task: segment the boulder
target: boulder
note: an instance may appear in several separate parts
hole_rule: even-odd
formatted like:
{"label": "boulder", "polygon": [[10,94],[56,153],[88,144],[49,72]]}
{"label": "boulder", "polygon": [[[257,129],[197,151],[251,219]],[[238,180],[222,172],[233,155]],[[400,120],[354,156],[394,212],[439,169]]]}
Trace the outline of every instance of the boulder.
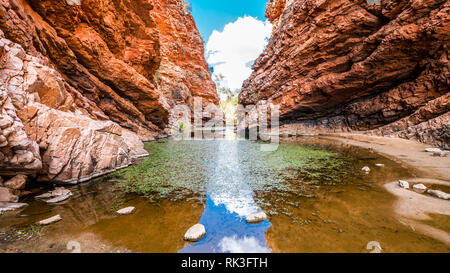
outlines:
{"label": "boulder", "polygon": [[3,184],[5,185],[3,186],[16,190],[21,190],[25,188],[27,179],[27,176],[23,175],[17,175]]}
{"label": "boulder", "polygon": [[184,237],[185,242],[186,241],[195,242],[199,241],[206,236],[206,231],[204,225],[198,224],[196,224],[187,231]]}
{"label": "boulder", "polygon": [[425,185],[421,184],[417,184],[413,186],[414,191],[422,193],[426,191],[427,189],[427,187]]}
{"label": "boulder", "polygon": [[450,200],[450,194],[437,190],[428,190],[428,194],[430,194],[432,196],[442,199],[446,200]]}
{"label": "boulder", "polygon": [[12,202],[17,203],[19,199],[19,197],[18,196],[14,194],[14,190],[13,190],[9,188],[4,187],[0,187],[0,202]]}
{"label": "boulder", "polygon": [[128,208],[124,208],[117,211],[118,214],[121,215],[128,215],[134,213],[136,209],[135,207],[126,207]]}
{"label": "boulder", "polygon": [[255,223],[259,223],[268,219],[266,213],[262,212],[257,212],[259,213],[254,213],[250,215],[246,218],[246,222],[254,224]]}
{"label": "boulder", "polygon": [[51,224],[62,220],[61,216],[59,215],[55,215],[57,216],[54,216],[50,218],[40,221],[36,224],[41,225],[42,225],[42,226]]}
{"label": "boulder", "polygon": [[398,184],[399,186],[400,187],[405,189],[409,189],[410,187],[410,186],[409,182],[403,180],[399,180]]}
{"label": "boulder", "polygon": [[366,173],[368,173],[372,170],[367,166],[366,166],[362,168],[362,171]]}

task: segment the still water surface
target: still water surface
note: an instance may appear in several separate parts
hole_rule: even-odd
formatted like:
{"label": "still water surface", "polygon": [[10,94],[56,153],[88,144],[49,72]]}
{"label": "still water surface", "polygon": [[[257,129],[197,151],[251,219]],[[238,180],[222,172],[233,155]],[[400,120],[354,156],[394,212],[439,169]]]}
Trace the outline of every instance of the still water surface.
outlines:
{"label": "still water surface", "polygon": [[[260,142],[236,139],[233,135],[216,140],[161,141],[145,144],[151,156],[137,166],[143,182],[148,177],[175,184],[184,191],[175,191],[151,202],[140,194],[125,193],[117,188],[116,183],[123,178],[121,173],[112,175],[70,188],[75,194],[68,202],[55,206],[49,206],[30,197],[25,201],[31,204],[20,213],[21,217],[11,214],[0,216],[0,229],[24,226],[57,214],[62,215],[62,221],[44,229],[42,238],[60,238],[64,240],[76,239],[80,234],[91,233],[109,244],[137,252],[302,252],[370,252],[365,248],[369,242],[378,241],[385,252],[450,252],[450,246],[416,232],[393,213],[394,197],[384,190],[383,184],[394,180],[414,177],[414,170],[406,169],[396,163],[373,152],[318,138],[295,138],[283,139],[278,150],[272,153],[260,152]],[[187,229],[197,223],[205,225],[208,236],[196,243],[183,242],[183,236]],[[256,225],[245,223],[245,216],[262,210],[268,214],[269,220]],[[137,209],[135,214],[128,216],[115,216],[116,209],[134,205]],[[361,170],[366,165],[372,169],[371,174],[364,174]],[[386,164],[384,168],[374,166],[381,163]]]}

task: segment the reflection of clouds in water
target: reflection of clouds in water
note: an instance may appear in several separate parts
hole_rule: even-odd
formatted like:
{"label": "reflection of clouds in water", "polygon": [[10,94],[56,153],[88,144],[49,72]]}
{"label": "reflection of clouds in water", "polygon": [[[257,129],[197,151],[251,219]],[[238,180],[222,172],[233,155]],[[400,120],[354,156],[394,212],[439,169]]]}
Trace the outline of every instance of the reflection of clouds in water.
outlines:
{"label": "reflection of clouds in water", "polygon": [[241,217],[245,217],[260,210],[253,198],[253,191],[247,183],[245,178],[239,166],[237,146],[237,141],[223,140],[219,140],[217,154],[217,160],[213,174],[208,184],[208,193],[216,206],[224,204],[230,213],[236,213]]}
{"label": "reflection of clouds in water", "polygon": [[259,244],[258,240],[254,237],[245,237],[240,239],[235,236],[231,237],[224,237],[219,244],[222,252],[227,253],[270,253],[270,249],[267,247]]}

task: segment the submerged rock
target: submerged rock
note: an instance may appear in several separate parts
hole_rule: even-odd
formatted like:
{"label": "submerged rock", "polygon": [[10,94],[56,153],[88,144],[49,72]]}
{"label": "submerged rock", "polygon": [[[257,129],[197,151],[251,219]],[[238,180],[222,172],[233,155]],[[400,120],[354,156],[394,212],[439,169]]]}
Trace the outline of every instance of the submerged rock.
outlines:
{"label": "submerged rock", "polygon": [[27,178],[27,176],[23,175],[17,175],[5,183],[4,182],[4,186],[8,188],[16,190],[20,190],[24,189],[26,184]]}
{"label": "submerged rock", "polygon": [[376,164],[377,167],[385,167],[385,164]]}
{"label": "submerged rock", "polygon": [[0,214],[1,214],[5,212],[16,210],[28,206],[28,204],[24,203],[16,203],[0,202]]}
{"label": "submerged rock", "polygon": [[128,215],[133,213],[137,210],[136,209],[135,207],[126,207],[128,208],[124,208],[117,211],[118,214],[121,215]]}
{"label": "submerged rock", "polygon": [[200,240],[206,236],[206,231],[204,225],[200,224],[196,224],[187,231],[184,237],[184,239],[185,241],[196,242]]}
{"label": "submerged rock", "polygon": [[442,199],[446,200],[450,200],[450,194],[437,190],[428,190],[428,194],[430,194],[432,196]]}
{"label": "submerged rock", "polygon": [[367,166],[363,168],[362,167],[362,171],[368,173],[372,170]]}
{"label": "submerged rock", "polygon": [[264,221],[268,219],[266,213],[262,212],[257,212],[259,213],[254,213],[250,215],[246,218],[246,222],[249,223],[258,223]]}
{"label": "submerged rock", "polygon": [[400,187],[405,189],[409,189],[410,187],[410,186],[409,182],[403,180],[399,180],[398,184],[399,186]]}
{"label": "submerged rock", "polygon": [[36,224],[40,225],[48,225],[62,220],[61,216],[59,215],[55,215],[57,216],[54,216],[50,218],[40,221]]}
{"label": "submerged rock", "polygon": [[423,193],[424,192],[428,189],[427,188],[425,185],[421,184],[417,184],[413,186],[413,189],[417,192]]}

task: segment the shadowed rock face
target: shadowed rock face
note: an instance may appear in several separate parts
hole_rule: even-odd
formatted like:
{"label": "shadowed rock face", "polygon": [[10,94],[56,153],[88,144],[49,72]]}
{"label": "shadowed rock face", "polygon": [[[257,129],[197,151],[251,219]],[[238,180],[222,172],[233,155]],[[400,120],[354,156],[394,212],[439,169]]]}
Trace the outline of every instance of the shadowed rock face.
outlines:
{"label": "shadowed rock face", "polygon": [[379,135],[398,136],[450,148],[450,69],[449,52],[450,30],[450,1],[438,0],[381,1],[381,5],[369,5],[366,0],[353,1],[335,0],[322,1],[300,0],[271,0],[267,5],[267,16],[274,24],[274,32],[265,52],[255,62],[253,75],[244,83],[239,102],[246,105],[268,100],[281,108],[282,132],[300,134],[351,131],[364,131]]}
{"label": "shadowed rock face", "polygon": [[[109,0],[58,1],[54,0],[31,1],[19,0],[0,0],[0,175],[12,175],[16,173],[32,174],[38,172],[40,180],[64,182],[79,182],[128,165],[136,157],[147,155],[140,140],[150,140],[164,133],[171,119],[171,110],[176,103],[189,103],[193,96],[199,96],[209,103],[218,104],[216,91],[203,56],[202,42],[192,17],[184,8],[183,1]],[[174,43],[181,50],[175,51],[172,47]],[[183,99],[178,99],[178,93],[183,94]]]}

